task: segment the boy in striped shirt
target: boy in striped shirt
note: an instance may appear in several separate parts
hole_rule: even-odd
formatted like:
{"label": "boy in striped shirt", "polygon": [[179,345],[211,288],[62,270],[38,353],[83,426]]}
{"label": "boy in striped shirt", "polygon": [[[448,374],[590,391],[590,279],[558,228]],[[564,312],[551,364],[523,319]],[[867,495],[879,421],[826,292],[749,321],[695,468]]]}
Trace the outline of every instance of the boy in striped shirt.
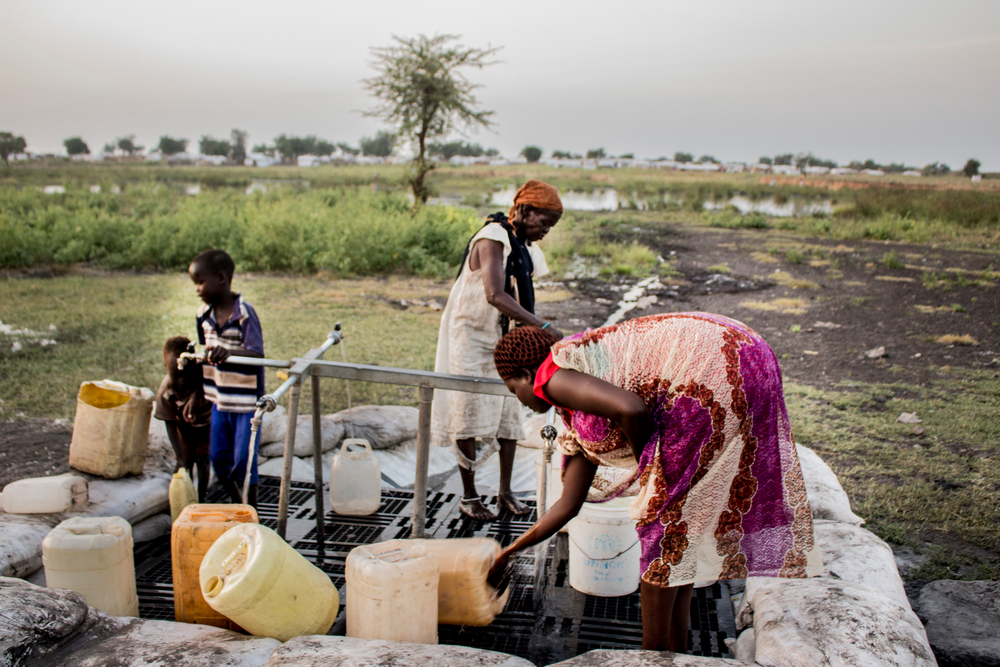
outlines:
{"label": "boy in striped shirt", "polygon": [[[212,404],[210,457],[217,476],[235,504],[241,501],[241,489],[245,475],[252,416],[258,398],[264,394],[264,368],[225,363],[230,356],[263,357],[264,353],[260,322],[253,308],[231,289],[235,266],[231,257],[223,250],[213,249],[199,254],[190,265],[189,274],[204,305],[199,308],[196,318],[199,342],[207,347],[206,364],[203,369],[204,395]],[[251,484],[248,491],[248,503],[256,507],[258,474],[256,454],[251,465]]]}

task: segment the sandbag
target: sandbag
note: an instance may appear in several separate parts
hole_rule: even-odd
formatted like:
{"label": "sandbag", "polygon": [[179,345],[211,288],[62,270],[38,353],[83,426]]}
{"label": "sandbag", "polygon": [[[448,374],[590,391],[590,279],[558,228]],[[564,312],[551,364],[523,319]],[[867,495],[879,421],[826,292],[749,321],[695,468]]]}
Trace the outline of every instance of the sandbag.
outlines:
{"label": "sandbag", "polygon": [[264,444],[276,442],[283,442],[287,431],[287,414],[285,408],[278,404],[273,411],[263,413],[262,418],[262,424],[260,428],[260,438],[259,442]]}
{"label": "sandbag", "polygon": [[747,666],[743,663],[728,659],[651,651],[598,649],[587,652],[565,661],[549,665],[549,667],[728,667]]}
{"label": "sandbag", "polygon": [[147,518],[132,524],[132,539],[135,544],[152,540],[163,535],[170,534],[172,526],[171,516],[167,513],[160,513]]}
{"label": "sandbag", "polygon": [[797,444],[796,448],[806,487],[808,498],[814,518],[860,525],[864,523],[863,519],[852,512],[849,499],[832,469],[812,450]]}
{"label": "sandbag", "polygon": [[0,665],[9,666],[32,664],[34,658],[78,632],[88,616],[88,607],[82,595],[72,591],[46,588],[34,585],[20,579],[0,577]]}
{"label": "sandbag", "polygon": [[910,609],[865,586],[826,579],[772,579],[747,589],[747,609],[740,611],[744,621],[748,610],[752,612],[756,663],[770,667],[828,667],[847,665],[854,667],[931,667],[937,664],[920,621]]}
{"label": "sandbag", "polygon": [[[312,415],[300,415],[297,420],[294,455],[298,457],[311,456],[313,451]],[[321,417],[321,440],[323,451],[331,450],[345,438],[343,425],[329,417]],[[281,457],[284,453],[284,440],[259,446],[259,455],[266,457]],[[241,447],[246,447],[246,443],[241,443]]]}
{"label": "sandbag", "polygon": [[863,585],[888,597],[904,607],[909,608],[910,604],[896,566],[892,550],[884,541],[861,527],[840,522],[815,521],[815,536],[823,559],[824,569],[823,577]]}
{"label": "sandbag", "polygon": [[395,667],[424,667],[430,665],[454,667],[533,667],[532,663],[522,658],[501,653],[461,646],[431,645],[381,640],[369,640],[351,637],[313,635],[294,638],[286,642],[272,654],[265,667],[369,667],[375,665],[383,665]]}
{"label": "sandbag", "polygon": [[357,437],[368,440],[374,450],[385,449],[394,447],[402,442],[417,437],[419,412],[417,408],[405,406],[383,406],[365,405],[352,408],[329,416],[335,422],[343,425],[345,438]]}

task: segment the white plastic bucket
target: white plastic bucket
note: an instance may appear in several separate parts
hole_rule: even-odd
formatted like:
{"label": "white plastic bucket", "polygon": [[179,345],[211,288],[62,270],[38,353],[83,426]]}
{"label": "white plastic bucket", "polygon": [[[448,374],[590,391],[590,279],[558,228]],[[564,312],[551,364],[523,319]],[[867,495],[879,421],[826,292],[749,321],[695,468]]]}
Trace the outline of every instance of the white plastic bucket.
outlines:
{"label": "white plastic bucket", "polygon": [[632,594],[640,585],[640,555],[641,549],[635,527],[636,522],[628,517],[628,508],[631,498],[619,498],[605,503],[585,503],[578,516],[569,523],[569,582],[572,588],[587,594],[604,597],[611,597]]}

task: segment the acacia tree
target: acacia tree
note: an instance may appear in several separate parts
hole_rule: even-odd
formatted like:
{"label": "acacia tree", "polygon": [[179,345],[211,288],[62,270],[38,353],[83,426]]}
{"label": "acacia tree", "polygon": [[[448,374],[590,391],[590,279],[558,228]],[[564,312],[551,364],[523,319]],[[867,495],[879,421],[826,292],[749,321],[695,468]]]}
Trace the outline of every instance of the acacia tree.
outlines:
{"label": "acacia tree", "polygon": [[364,114],[380,118],[398,127],[398,136],[411,140],[415,147],[414,169],[410,183],[417,205],[426,202],[430,193],[424,178],[436,166],[427,159],[427,144],[435,139],[444,137],[450,133],[480,126],[488,128],[493,124],[490,118],[494,112],[476,109],[477,101],[472,91],[481,86],[470,83],[459,70],[465,67],[482,68],[496,62],[490,59],[498,48],[477,49],[448,44],[460,37],[455,35],[419,36],[415,38],[393,37],[397,45],[372,48],[377,75],[362,82],[380,102]]}
{"label": "acacia tree", "polygon": [[86,154],[90,153],[89,147],[81,137],[77,136],[63,140],[64,146],[70,156]]}
{"label": "acacia tree", "polygon": [[0,132],[0,158],[2,158],[8,171],[9,171],[9,155],[23,153],[26,149],[26,142],[23,135],[15,135],[10,132]]}

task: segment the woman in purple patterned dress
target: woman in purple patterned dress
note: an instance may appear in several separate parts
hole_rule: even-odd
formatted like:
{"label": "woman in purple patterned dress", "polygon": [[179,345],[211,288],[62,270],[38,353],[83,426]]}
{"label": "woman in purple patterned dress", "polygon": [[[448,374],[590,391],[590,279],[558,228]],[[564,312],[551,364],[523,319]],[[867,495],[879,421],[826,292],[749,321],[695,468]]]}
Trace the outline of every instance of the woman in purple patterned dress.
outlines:
{"label": "woman in purple patterned dress", "polygon": [[512,554],[549,538],[578,513],[584,501],[600,502],[621,496],[634,496],[629,508],[641,542],[643,649],[686,651],[693,582],[763,576],[800,578],[820,573],[823,564],[814,542],[812,517],[786,411],[779,366],[772,350],[754,331],[733,319],[705,313],[675,313],[644,317],[559,340],[534,327],[519,327],[499,341],[494,356],[499,375],[523,404],[541,413],[556,405],[567,427],[557,444],[563,456],[563,495],[540,521],[502,552],[492,570],[491,581],[501,577]]}

